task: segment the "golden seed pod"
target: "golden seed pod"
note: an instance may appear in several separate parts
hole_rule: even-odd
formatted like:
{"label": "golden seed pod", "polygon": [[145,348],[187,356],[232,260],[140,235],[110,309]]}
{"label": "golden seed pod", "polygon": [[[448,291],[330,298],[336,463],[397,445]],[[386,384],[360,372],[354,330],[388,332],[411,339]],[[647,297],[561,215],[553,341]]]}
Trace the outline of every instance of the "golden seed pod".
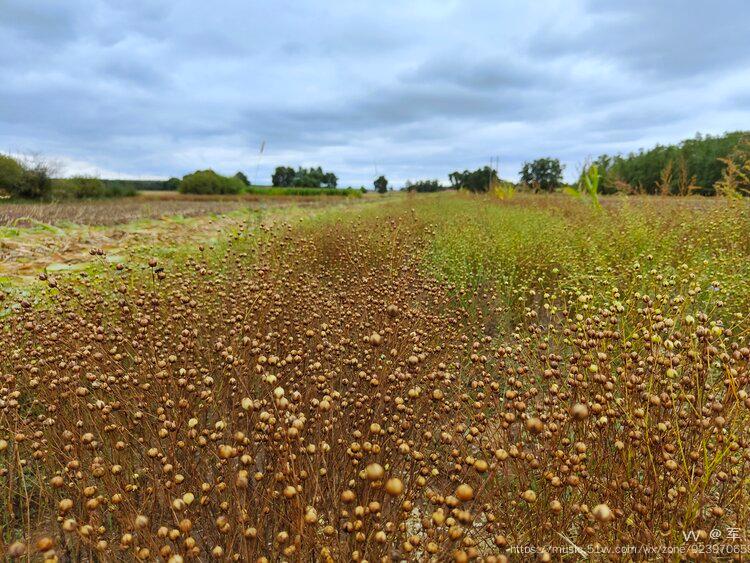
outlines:
{"label": "golden seed pod", "polygon": [[386,482],[385,489],[387,493],[392,496],[397,496],[402,494],[404,487],[403,483],[400,479],[393,477]]}
{"label": "golden seed pod", "polygon": [[526,428],[530,431],[537,434],[542,432],[544,428],[544,425],[541,419],[536,417],[531,417],[526,420]]}
{"label": "golden seed pod", "polygon": [[149,522],[149,520],[147,516],[143,515],[138,515],[135,519],[134,524],[136,529],[140,530],[144,529],[148,526]]}
{"label": "golden seed pod", "polygon": [[469,485],[464,483],[458,486],[455,492],[455,497],[464,502],[472,500],[474,496],[474,492],[473,488]]}
{"label": "golden seed pod", "polygon": [[582,420],[588,417],[589,413],[589,410],[586,404],[578,403],[573,406],[571,410],[571,414],[574,418],[578,420]]}
{"label": "golden seed pod", "polygon": [[311,524],[317,523],[318,517],[316,510],[312,507],[307,507],[304,518],[306,523]]}
{"label": "golden seed pod", "polygon": [[7,549],[6,554],[11,558],[17,558],[21,557],[25,555],[27,549],[25,544],[20,541],[16,541],[10,545]]}
{"label": "golden seed pod", "polygon": [[598,521],[603,522],[608,522],[614,519],[614,515],[610,508],[605,504],[602,503],[595,506],[592,510],[593,515]]}
{"label": "golden seed pod", "polygon": [[380,464],[376,463],[370,463],[365,469],[365,474],[367,479],[371,481],[376,481],[382,479],[384,475],[384,469]]}
{"label": "golden seed pod", "polygon": [[36,543],[36,549],[39,551],[44,552],[48,551],[54,547],[54,540],[50,537],[44,536],[46,537],[39,538]]}

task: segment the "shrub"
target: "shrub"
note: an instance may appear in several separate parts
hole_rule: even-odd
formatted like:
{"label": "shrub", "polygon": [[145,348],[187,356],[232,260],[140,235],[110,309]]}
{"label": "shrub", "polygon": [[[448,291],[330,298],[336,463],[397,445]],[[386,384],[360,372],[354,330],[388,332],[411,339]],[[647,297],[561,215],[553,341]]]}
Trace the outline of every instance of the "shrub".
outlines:
{"label": "shrub", "polygon": [[78,176],[68,180],[67,185],[67,189],[71,191],[71,196],[79,199],[103,197],[106,193],[104,183],[98,178],[92,177]]}
{"label": "shrub", "polygon": [[180,184],[179,188],[180,193],[203,194],[235,194],[240,192],[244,186],[240,179],[226,177],[218,174],[209,168],[208,170],[200,170],[188,175],[184,176]]}
{"label": "shrub", "polygon": [[108,198],[128,197],[137,195],[137,190],[130,181],[126,180],[121,181],[117,180],[102,180],[96,177],[78,176],[70,178],[53,180],[53,186],[51,194],[53,200]]}
{"label": "shrub", "polygon": [[19,186],[23,181],[24,169],[18,161],[9,156],[0,154],[0,191],[11,195],[15,194]]}
{"label": "shrub", "polygon": [[159,180],[142,180],[120,179],[102,179],[106,192],[106,196],[116,197],[136,195],[140,191],[145,191],[168,190],[167,181]]}
{"label": "shrub", "polygon": [[25,199],[41,199],[49,195],[51,190],[51,181],[49,173],[49,168],[44,162],[32,159],[27,162],[22,162],[7,155],[0,155],[0,190],[8,193],[11,197]]}
{"label": "shrub", "polygon": [[[137,186],[142,182],[127,180],[101,180],[104,190],[104,197],[128,197],[137,195],[138,191]],[[145,181],[143,184],[147,184]]]}

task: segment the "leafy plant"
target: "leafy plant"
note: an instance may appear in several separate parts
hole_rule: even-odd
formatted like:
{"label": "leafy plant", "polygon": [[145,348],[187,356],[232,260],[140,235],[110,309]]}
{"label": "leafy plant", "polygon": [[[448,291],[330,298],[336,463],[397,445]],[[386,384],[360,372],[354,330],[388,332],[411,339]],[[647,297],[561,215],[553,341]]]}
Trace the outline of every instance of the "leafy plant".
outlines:
{"label": "leafy plant", "polygon": [[491,188],[490,193],[496,198],[502,200],[511,199],[515,195],[516,189],[515,185],[511,182],[500,180],[496,178],[491,181]]}
{"label": "leafy plant", "polygon": [[732,198],[740,198],[744,195],[750,195],[750,140],[744,138],[732,153],[728,157],[718,159],[726,165],[722,172],[722,177],[714,186],[717,195]]}
{"label": "leafy plant", "polygon": [[601,209],[601,205],[599,201],[598,193],[600,178],[598,166],[594,164],[585,167],[578,183],[574,186],[567,186],[563,189],[564,193],[581,200],[588,199],[594,206],[597,210]]}

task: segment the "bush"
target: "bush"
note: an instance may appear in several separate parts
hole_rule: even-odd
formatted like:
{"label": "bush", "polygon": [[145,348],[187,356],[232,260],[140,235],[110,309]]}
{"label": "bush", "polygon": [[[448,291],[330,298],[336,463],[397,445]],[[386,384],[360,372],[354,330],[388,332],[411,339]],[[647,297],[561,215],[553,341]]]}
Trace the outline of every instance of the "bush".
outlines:
{"label": "bush", "polygon": [[18,187],[23,181],[24,169],[18,161],[9,156],[0,154],[0,191],[12,196],[16,193]]}
{"label": "bush", "polygon": [[200,170],[188,175],[184,176],[179,187],[179,192],[184,193],[213,195],[220,194],[236,194],[243,190],[244,185],[240,179],[226,177],[218,174],[209,168],[208,170]]}
{"label": "bush", "polygon": [[42,199],[50,194],[52,185],[47,165],[40,161],[31,161],[27,163],[23,163],[14,158],[7,155],[0,155],[0,190],[15,198],[28,199]]}
{"label": "bush", "polygon": [[140,191],[147,191],[166,190],[170,189],[167,185],[168,181],[158,180],[141,180],[119,179],[101,179],[105,187],[106,195],[114,197],[135,195]]}
{"label": "bush", "polygon": [[79,199],[103,197],[106,194],[104,184],[99,178],[79,176],[69,179],[67,184],[72,196]]}
{"label": "bush", "polygon": [[88,199],[114,197],[127,197],[137,195],[137,189],[127,181],[109,180],[103,180],[94,177],[80,176],[70,178],[54,180],[51,194],[53,200],[78,199]]}
{"label": "bush", "polygon": [[129,197],[137,195],[138,191],[136,181],[122,180],[101,180],[104,190],[104,197]]}

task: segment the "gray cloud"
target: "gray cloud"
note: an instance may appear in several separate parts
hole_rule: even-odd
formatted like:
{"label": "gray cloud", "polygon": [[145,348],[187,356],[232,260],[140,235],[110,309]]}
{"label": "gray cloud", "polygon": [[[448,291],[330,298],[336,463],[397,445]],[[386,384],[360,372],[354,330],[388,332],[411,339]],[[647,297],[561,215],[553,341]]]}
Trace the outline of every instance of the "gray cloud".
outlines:
{"label": "gray cloud", "polygon": [[88,0],[52,1],[0,0],[0,58],[5,78],[0,83],[0,150],[36,150],[69,161],[71,173],[86,166],[123,174],[167,177],[210,165],[225,172],[256,169],[258,145],[266,139],[267,151],[260,163],[261,180],[266,180],[274,164],[318,164],[337,171],[345,184],[369,184],[376,170],[398,183],[420,177],[445,177],[452,169],[485,165],[491,156],[500,156],[502,174],[513,177],[523,160],[545,155],[560,156],[574,172],[576,162],[601,152],[627,151],[656,142],[676,141],[699,131],[713,133],[750,127],[750,56],[744,32],[750,5],[740,0],[712,3],[700,1],[507,2],[444,0],[316,3],[309,0],[198,2]]}

